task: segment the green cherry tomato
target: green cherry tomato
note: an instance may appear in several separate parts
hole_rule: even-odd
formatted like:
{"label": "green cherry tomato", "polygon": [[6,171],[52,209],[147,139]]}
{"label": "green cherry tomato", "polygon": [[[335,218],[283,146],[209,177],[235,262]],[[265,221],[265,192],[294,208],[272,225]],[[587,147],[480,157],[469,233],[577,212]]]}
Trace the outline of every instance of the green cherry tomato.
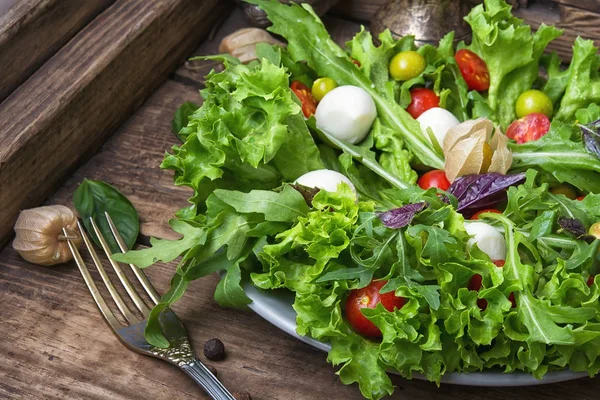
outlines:
{"label": "green cherry tomato", "polygon": [[323,77],[315,80],[312,86],[312,95],[317,101],[317,102],[321,101],[324,96],[329,92],[337,87],[337,83],[331,78]]}
{"label": "green cherry tomato", "polygon": [[420,75],[425,70],[426,64],[425,58],[415,51],[404,51],[395,55],[390,62],[389,67],[389,71],[392,78],[398,81],[406,81],[414,78]]}
{"label": "green cherry tomato", "polygon": [[543,92],[538,90],[529,90],[522,93],[518,98],[516,104],[516,113],[519,119],[527,115],[534,113],[540,113],[546,115],[548,118],[552,118],[553,108],[552,100]]}

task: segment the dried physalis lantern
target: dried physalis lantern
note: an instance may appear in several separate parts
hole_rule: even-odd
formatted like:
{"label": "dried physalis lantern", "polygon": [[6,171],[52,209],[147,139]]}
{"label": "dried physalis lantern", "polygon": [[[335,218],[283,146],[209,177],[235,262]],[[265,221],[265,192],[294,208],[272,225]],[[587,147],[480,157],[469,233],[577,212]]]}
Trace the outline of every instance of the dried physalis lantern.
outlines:
{"label": "dried physalis lantern", "polygon": [[466,121],[450,129],[444,139],[443,148],[445,159],[445,172],[448,179],[452,183],[458,176],[495,172],[506,174],[512,163],[512,154],[507,146],[509,140],[498,128],[494,129],[494,125],[490,120],[483,118]]}
{"label": "dried physalis lantern", "polygon": [[227,53],[237,58],[244,63],[248,62],[257,58],[255,48],[257,43],[267,43],[280,46],[285,47],[285,44],[271,36],[266,30],[258,28],[243,28],[225,37],[221,42],[219,48],[219,52],[223,53]]}
{"label": "dried physalis lantern", "polygon": [[[66,262],[72,259],[72,255],[69,249],[67,241],[69,238],[78,248],[81,243],[81,238],[77,233],[77,218],[73,211],[67,207],[59,205],[54,205],[35,208],[22,211],[19,216],[14,227],[16,236],[13,242],[13,248],[26,260],[35,264],[49,266]],[[64,235],[63,228],[67,230],[69,236]]]}

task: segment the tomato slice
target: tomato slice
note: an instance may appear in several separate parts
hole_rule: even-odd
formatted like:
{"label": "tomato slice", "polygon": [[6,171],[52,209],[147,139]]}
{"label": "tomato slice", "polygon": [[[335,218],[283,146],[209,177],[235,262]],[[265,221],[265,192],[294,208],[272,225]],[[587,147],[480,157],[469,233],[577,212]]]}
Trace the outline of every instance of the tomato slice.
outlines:
{"label": "tomato slice", "polygon": [[419,178],[418,184],[422,189],[426,190],[432,187],[438,188],[442,190],[446,190],[450,187],[450,183],[447,178],[444,171],[440,170],[434,170],[426,173]]}
{"label": "tomato slice", "polygon": [[435,107],[439,107],[440,98],[436,95],[434,91],[426,88],[417,88],[410,90],[411,102],[406,110],[413,118],[417,119],[421,114],[430,109]]}
{"label": "tomato slice", "polygon": [[478,55],[471,51],[466,49],[460,49],[455,55],[455,59],[462,75],[468,86],[469,90],[484,91],[490,88],[490,78],[489,71],[485,62]]}
{"label": "tomato slice", "polygon": [[474,214],[470,219],[473,220],[478,220],[480,215],[484,213],[490,212],[493,213],[502,214],[502,212],[498,210],[494,209],[483,209],[485,210],[481,210]]}
{"label": "tomato slice", "polygon": [[532,113],[511,123],[506,132],[506,136],[511,139],[513,139],[519,144],[537,140],[544,136],[549,131],[551,123],[546,115],[539,113]]}
{"label": "tomato slice", "polygon": [[396,297],[393,291],[383,294],[379,293],[381,289],[388,281],[383,280],[381,281],[373,281],[367,286],[363,288],[352,290],[347,299],[345,305],[345,312],[346,318],[352,327],[360,334],[366,337],[372,337],[374,338],[381,337],[381,331],[370,321],[362,314],[361,309],[366,308],[375,308],[380,302],[386,310],[391,311],[402,308],[406,300],[402,297]]}
{"label": "tomato slice", "polygon": [[311,89],[306,86],[302,82],[295,80],[290,86],[290,88],[296,95],[300,100],[302,105],[302,111],[305,117],[308,118],[313,115],[316,111],[317,103],[313,97],[312,98]]}

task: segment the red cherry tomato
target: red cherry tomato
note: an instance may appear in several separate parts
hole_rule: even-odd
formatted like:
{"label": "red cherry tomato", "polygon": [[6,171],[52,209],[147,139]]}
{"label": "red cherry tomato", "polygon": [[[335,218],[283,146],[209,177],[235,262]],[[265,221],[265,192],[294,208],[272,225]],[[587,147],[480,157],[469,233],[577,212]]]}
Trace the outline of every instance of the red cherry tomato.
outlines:
{"label": "red cherry tomato", "polygon": [[471,51],[463,48],[456,53],[455,58],[461,73],[468,86],[469,90],[484,91],[488,89],[490,85],[490,75],[486,63],[478,55]]}
{"label": "red cherry tomato", "polygon": [[538,113],[533,113],[511,123],[506,132],[506,136],[511,139],[513,139],[519,144],[526,143],[526,142],[538,140],[548,132],[550,128],[550,120],[544,114]]}
{"label": "red cherry tomato", "polygon": [[596,275],[590,275],[587,281],[587,285],[590,286],[592,286],[594,282],[595,276]]}
{"label": "red cherry tomato", "polygon": [[505,265],[505,260],[496,260],[492,262],[498,267],[504,267]]}
{"label": "red cherry tomato", "polygon": [[576,200],[582,201],[584,200],[586,196],[584,195],[578,197],[577,198]]}
{"label": "red cherry tomato", "polygon": [[345,314],[348,321],[353,328],[360,334],[367,337],[381,337],[381,331],[370,321],[362,314],[361,309],[366,308],[375,308],[380,302],[386,310],[391,311],[402,308],[405,303],[405,298],[395,296],[394,292],[389,292],[384,294],[380,294],[380,289],[388,282],[384,280],[382,281],[373,281],[367,286],[363,288],[352,290],[346,301],[345,308]]}
{"label": "red cherry tomato", "polygon": [[421,114],[430,109],[435,107],[439,107],[440,98],[436,95],[434,91],[426,88],[416,88],[411,90],[410,89],[411,102],[407,108],[407,112],[414,118],[418,118]]}
{"label": "red cherry tomato", "polygon": [[420,177],[418,181],[418,185],[424,190],[428,189],[432,187],[438,188],[442,190],[446,190],[450,187],[450,183],[447,178],[444,171],[440,170],[434,170],[426,173]]}
{"label": "red cherry tomato", "polygon": [[316,111],[317,102],[316,102],[311,93],[311,89],[299,81],[293,81],[290,87],[291,89],[296,95],[300,100],[302,105],[302,111],[305,117],[308,118],[313,115]]}
{"label": "red cherry tomato", "polygon": [[[478,220],[480,215],[488,212],[493,213],[502,214],[502,212],[498,210],[494,209],[485,209],[480,211],[479,211],[473,215],[470,219],[473,220]],[[502,261],[501,259],[500,261]]]}

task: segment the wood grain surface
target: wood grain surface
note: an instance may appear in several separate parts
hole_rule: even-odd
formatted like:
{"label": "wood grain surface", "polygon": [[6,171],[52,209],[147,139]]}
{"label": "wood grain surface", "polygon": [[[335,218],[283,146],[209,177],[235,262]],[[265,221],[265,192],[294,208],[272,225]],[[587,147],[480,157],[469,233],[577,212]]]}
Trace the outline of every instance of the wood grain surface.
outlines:
{"label": "wood grain surface", "polygon": [[210,29],[210,24],[200,22],[205,18],[218,18],[220,13],[230,11],[232,2],[215,0],[119,0],[93,21],[0,105],[0,223],[0,246],[7,240],[19,210],[38,205],[56,190],[59,182],[81,160],[97,149],[122,121],[136,109],[148,95],[200,42]]}
{"label": "wood grain surface", "polygon": [[0,76],[0,103],[82,28],[101,12],[114,2],[114,0],[87,0],[83,2],[76,0],[19,0],[4,14],[0,13],[0,65],[2,69]]}
{"label": "wood grain surface", "polygon": [[[166,363],[131,352],[119,343],[104,322],[73,263],[51,268],[32,265],[22,260],[10,246],[6,246],[0,253],[0,399],[165,399],[209,399],[184,373]],[[228,355],[225,361],[208,363],[217,368],[219,379],[233,391],[248,391],[254,400],[362,400],[358,387],[342,385],[322,352],[286,335],[251,312],[226,309],[217,306],[212,297],[218,278],[213,275],[194,282],[184,297],[174,308],[187,327],[194,346],[200,354],[205,341],[216,336],[225,343]],[[89,161],[77,170],[49,200],[48,204],[71,204],[72,192],[83,178],[102,179],[115,185],[134,203],[142,220],[141,244],[146,243],[148,236],[173,237],[166,223],[174,211],[185,205],[190,192],[172,185],[171,172],[158,169],[164,153],[178,141],[169,128],[174,109],[182,102],[188,100],[201,102],[197,90],[203,83],[193,75],[181,75],[179,70],[166,82],[130,117]],[[589,379],[525,388],[484,388],[444,385],[439,388],[431,383],[392,377],[393,382],[397,387],[393,399],[427,400],[437,399],[464,400],[496,400],[517,399],[540,400],[596,400],[600,391],[600,378]],[[153,265],[146,272],[160,292],[164,292],[176,264]],[[215,43],[205,43],[195,54],[206,54]],[[240,26],[226,20],[222,29],[233,30]],[[343,42],[347,33],[336,33]],[[215,38],[228,32],[218,31]],[[328,22],[335,29],[336,22]]]}

